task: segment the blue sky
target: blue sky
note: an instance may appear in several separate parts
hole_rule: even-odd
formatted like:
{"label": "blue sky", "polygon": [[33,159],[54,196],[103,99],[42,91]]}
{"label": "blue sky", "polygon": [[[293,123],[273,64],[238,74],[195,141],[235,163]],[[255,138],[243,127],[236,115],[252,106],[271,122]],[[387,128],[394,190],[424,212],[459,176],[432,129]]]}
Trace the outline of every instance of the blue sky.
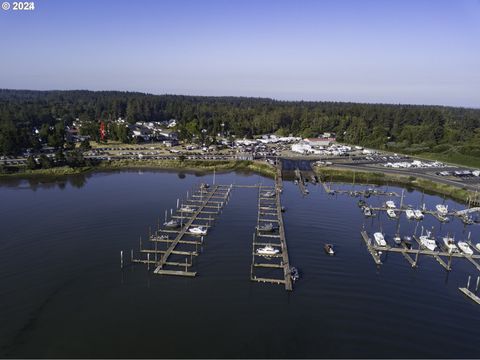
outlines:
{"label": "blue sky", "polygon": [[161,94],[231,95],[270,97],[280,99],[460,105],[480,107],[480,0],[425,1],[421,0],[349,1],[345,0],[317,1],[272,0],[240,1],[177,0],[167,1],[96,1],[82,0],[72,1],[36,0],[36,10],[29,12],[0,10],[0,88],[51,89],[131,90]]}

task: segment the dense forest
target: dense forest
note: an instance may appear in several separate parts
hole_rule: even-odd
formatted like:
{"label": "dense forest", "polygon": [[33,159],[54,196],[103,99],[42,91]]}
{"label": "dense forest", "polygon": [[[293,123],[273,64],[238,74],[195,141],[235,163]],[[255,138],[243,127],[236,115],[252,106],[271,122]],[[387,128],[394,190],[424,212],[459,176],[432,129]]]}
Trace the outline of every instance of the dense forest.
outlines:
{"label": "dense forest", "polygon": [[[183,139],[200,133],[203,128],[212,136],[223,131],[239,137],[252,137],[259,134],[272,133],[283,135],[291,134],[304,137],[312,137],[324,132],[335,132],[339,141],[382,149],[411,153],[434,152],[443,153],[451,151],[469,156],[480,156],[480,109],[460,108],[456,107],[328,102],[280,101],[264,98],[184,96],[178,95],[155,95],[129,92],[99,91],[50,91],[0,90],[0,153],[11,154],[26,148],[37,148],[43,144],[59,147],[63,146],[64,128],[78,118],[85,124],[85,128],[97,133],[99,119],[106,122],[122,117],[132,124],[138,121],[159,121],[177,119],[177,131]],[[111,126],[109,137],[123,141],[130,141],[124,129]],[[35,128],[40,134],[34,133]]]}

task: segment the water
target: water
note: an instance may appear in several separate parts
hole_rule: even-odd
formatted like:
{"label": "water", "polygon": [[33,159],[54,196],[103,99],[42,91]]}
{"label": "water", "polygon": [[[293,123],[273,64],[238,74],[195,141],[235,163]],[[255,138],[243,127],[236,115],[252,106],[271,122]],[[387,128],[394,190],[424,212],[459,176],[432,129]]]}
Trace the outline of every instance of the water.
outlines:
{"label": "water", "polygon": [[[381,229],[392,237],[398,223],[383,216],[366,221],[357,205],[357,197],[327,195],[320,186],[309,186],[310,195],[303,199],[294,183],[286,182],[282,200],[287,210],[284,217],[291,264],[300,268],[302,277],[291,294],[281,286],[249,282],[252,234],[256,223],[257,190],[237,187],[196,260],[197,278],[161,277],[148,272],[143,264],[120,269],[119,251],[124,249],[126,263],[130,249],[138,249],[140,235],[146,238],[149,226],[155,227],[164,210],[175,206],[176,200],[201,182],[211,182],[211,175],[179,174],[172,172],[120,172],[71,178],[61,183],[45,184],[20,181],[1,184],[0,189],[0,357],[325,357],[480,357],[478,346],[480,307],[464,297],[458,290],[470,273],[476,280],[477,270],[467,261],[453,260],[453,272],[447,273],[433,258],[421,257],[418,269],[412,269],[400,254],[389,254],[377,270],[358,233],[364,223],[369,232]],[[442,225],[431,216],[421,223],[439,234],[453,233],[459,240],[471,231],[474,242],[480,242],[479,226],[465,226],[457,219]],[[217,174],[217,182],[224,184],[273,184],[270,180],[254,174]],[[407,191],[405,203],[416,205],[422,203],[422,193]],[[412,234],[416,223],[401,217],[400,232]],[[325,241],[335,244],[337,256],[329,257],[322,252]],[[439,197],[425,195],[423,199],[429,209],[445,200]],[[371,197],[367,202],[377,206],[387,198]],[[463,208],[448,199],[449,208]]]}

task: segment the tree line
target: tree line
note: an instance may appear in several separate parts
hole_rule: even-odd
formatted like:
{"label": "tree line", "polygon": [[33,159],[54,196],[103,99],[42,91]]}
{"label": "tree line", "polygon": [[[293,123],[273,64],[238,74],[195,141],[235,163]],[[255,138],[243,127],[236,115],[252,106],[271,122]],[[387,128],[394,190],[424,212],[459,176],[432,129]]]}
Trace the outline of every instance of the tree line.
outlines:
{"label": "tree line", "polygon": [[75,119],[80,119],[84,125],[83,132],[98,139],[98,124],[100,120],[107,123],[108,137],[126,142],[131,140],[126,126],[114,124],[113,120],[121,117],[131,124],[140,121],[165,121],[173,118],[177,120],[177,131],[182,139],[205,136],[216,137],[218,133],[250,138],[260,134],[269,133],[307,137],[313,137],[324,132],[335,132],[339,141],[382,149],[389,149],[413,153],[425,151],[442,152],[454,147],[457,152],[480,157],[480,109],[423,105],[369,104],[341,102],[281,101],[265,98],[185,96],[179,95],[155,95],[132,92],[100,91],[50,91],[0,90],[0,154],[13,154],[26,148],[39,149],[44,143],[56,147],[64,146],[64,127],[72,124]]}

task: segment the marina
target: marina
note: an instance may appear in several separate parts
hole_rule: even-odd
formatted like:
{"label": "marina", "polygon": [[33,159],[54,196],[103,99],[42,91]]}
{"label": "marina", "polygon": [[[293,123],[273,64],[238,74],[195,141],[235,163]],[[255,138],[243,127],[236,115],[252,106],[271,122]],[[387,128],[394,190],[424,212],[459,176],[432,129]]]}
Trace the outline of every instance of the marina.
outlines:
{"label": "marina", "polygon": [[[192,192],[190,199],[187,194],[186,202],[179,208],[179,202],[177,199],[177,209],[174,215],[170,216],[174,220],[173,224],[178,225],[179,229],[174,230],[158,227],[154,234],[149,234],[150,249],[143,249],[141,241],[139,250],[141,254],[146,254],[147,258],[145,259],[134,258],[132,249],[131,263],[138,263],[147,264],[149,269],[151,264],[155,267],[154,274],[161,275],[168,275],[194,277],[197,273],[189,269],[193,266],[193,257],[198,255],[198,245],[202,245],[208,229],[212,227],[215,215],[219,215],[221,210],[227,203],[232,187],[224,185],[213,185],[211,189],[206,184],[202,184]],[[183,251],[175,250],[181,245],[187,245],[191,246],[195,245],[195,251]],[[167,247],[164,250],[158,249],[158,243],[165,243]],[[177,255],[182,258],[177,261],[169,261],[169,258]],[[169,224],[166,211],[164,225]],[[200,241],[190,238],[201,236]],[[154,259],[150,259],[150,254],[154,254]],[[123,258],[120,260],[123,266]],[[174,237],[170,239],[172,233]],[[184,209],[188,209],[186,213]]]}
{"label": "marina", "polygon": [[[357,197],[328,195],[321,186],[308,185],[311,194],[303,198],[293,181],[282,180],[280,199],[290,268],[298,267],[296,281],[292,281],[293,292],[285,290],[284,268],[276,266],[282,263],[277,229],[254,240],[269,258],[255,254],[255,264],[271,264],[275,267],[253,267],[256,277],[279,280],[278,284],[250,281],[254,235],[263,224],[279,227],[275,188],[280,181],[250,174],[217,174],[213,185],[212,175],[172,172],[133,171],[93,175],[83,182],[82,188],[66,183],[65,187],[24,184],[21,190],[16,187],[0,187],[2,198],[10,211],[4,214],[3,250],[0,254],[2,267],[2,316],[4,320],[0,340],[5,357],[28,357],[40,349],[51,357],[66,357],[74,352],[81,357],[102,357],[115,344],[118,356],[147,357],[158,353],[158,338],[166,339],[160,353],[165,357],[222,356],[262,357],[268,353],[276,357],[392,357],[433,357],[440,354],[451,357],[478,357],[476,342],[480,307],[475,301],[478,270],[461,252],[451,256],[451,271],[447,271],[425,248],[418,254],[419,243],[412,237],[411,248],[404,249],[393,240],[398,231],[402,239],[432,227],[437,241],[448,235],[467,242],[474,252],[472,260],[480,264],[476,244],[480,241],[478,225],[465,226],[456,215],[446,224],[427,214],[422,221],[408,220],[403,213],[395,220],[387,219],[384,210],[366,219],[359,210]],[[194,213],[176,211],[186,205],[197,210],[217,184],[225,189],[231,188],[228,198],[211,199],[191,225],[207,227],[207,235],[201,236],[185,233],[165,261],[162,275],[154,273],[160,261]],[[452,212],[463,207],[450,200],[414,191],[405,194],[405,203],[426,205],[428,210],[444,202]],[[370,250],[382,264],[376,265],[358,233],[362,228],[372,240]],[[381,232],[392,251],[375,249],[374,232]],[[311,346],[311,333],[327,339],[333,349]],[[453,334],[451,343],[429,346],[444,331]],[[374,207],[380,207],[389,198],[371,196],[364,201]],[[250,346],[234,351],[236,338],[244,339]],[[201,330],[184,325],[194,322],[210,324]],[[447,266],[450,262],[445,250],[438,250],[439,256]],[[81,338],[86,350],[80,352],[73,338]],[[174,219],[181,225],[176,228],[166,228],[164,224]],[[462,291],[470,274],[470,297]],[[352,185],[337,183],[335,188],[348,191]],[[262,204],[259,212],[259,192],[268,194]],[[210,183],[210,188],[199,194],[201,183]],[[336,255],[326,253],[325,244],[331,244]],[[466,326],[472,330],[457,336],[457,330]],[[123,269],[119,270],[119,254],[123,249]],[[407,348],[397,341],[399,336],[411,345]],[[123,330],[127,327],[136,327],[136,335]],[[408,331],[413,322],[418,330],[413,334]],[[215,350],[207,343],[218,338]],[[402,189],[390,187],[387,191],[401,193]],[[57,227],[52,231],[51,218],[56,220]],[[183,347],[187,340],[195,350]],[[318,328],[318,323],[328,324],[327,328]],[[31,320],[35,325],[23,331]],[[398,208],[400,198],[392,197]],[[133,258],[143,262],[131,263],[133,246]],[[269,245],[279,252],[272,255]]]}

